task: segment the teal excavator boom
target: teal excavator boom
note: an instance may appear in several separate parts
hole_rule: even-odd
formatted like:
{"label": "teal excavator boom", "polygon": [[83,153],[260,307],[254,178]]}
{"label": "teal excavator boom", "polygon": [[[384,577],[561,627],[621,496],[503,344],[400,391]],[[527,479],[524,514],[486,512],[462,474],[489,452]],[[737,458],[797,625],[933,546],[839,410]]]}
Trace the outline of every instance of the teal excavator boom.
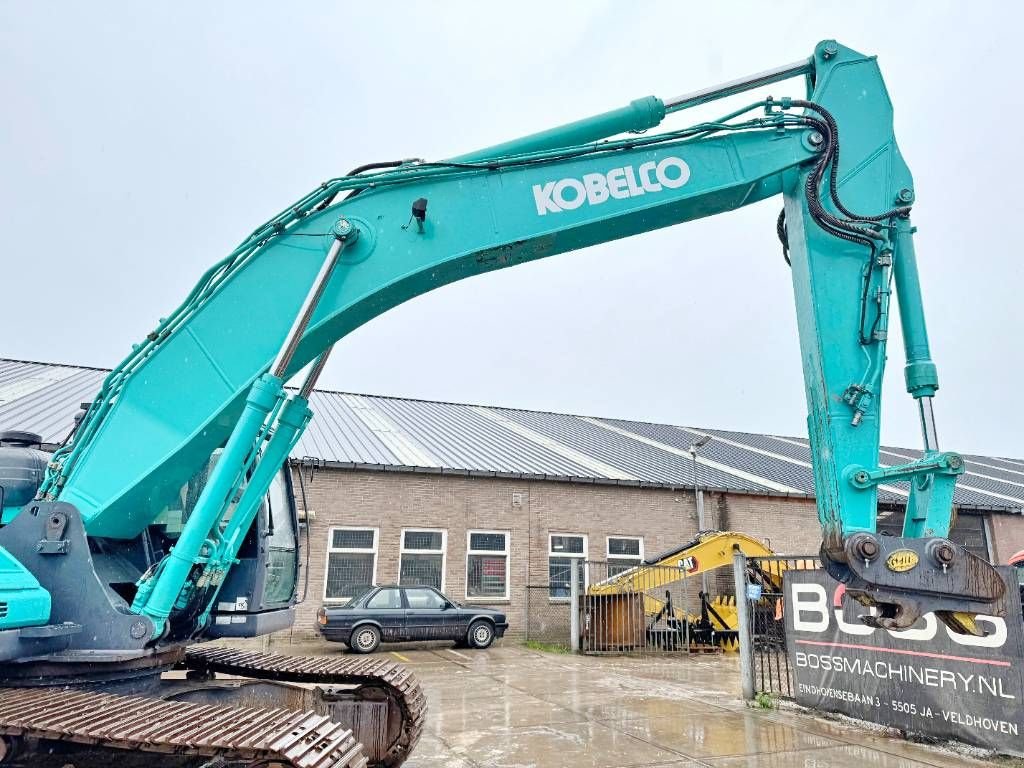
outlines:
{"label": "teal excavator boom", "polygon": [[[674,99],[642,98],[621,109],[444,161],[375,163],[324,183],[263,225],[205,274],[183,304],[161,322],[108,377],[70,440],[54,454],[36,500],[24,508],[40,519],[58,517],[93,540],[124,547],[146,535],[216,450],[220,454],[171,549],[118,591],[127,620],[119,649],[141,654],[206,634],[214,604],[273,476],[311,417],[307,398],[334,342],[403,301],[456,280],[728,211],[780,195],[785,206],[777,227],[792,275],[808,411],[808,426],[825,567],[847,586],[847,594],[874,608],[868,622],[900,630],[932,610],[960,632],[976,632],[973,615],[1000,612],[1005,589],[991,565],[949,542],[956,477],[965,470],[960,455],[939,450],[932,407],[939,380],[929,350],[910,217],[915,188],[893,134],[892,106],[875,59],[826,40],[806,60]],[[893,300],[898,300],[906,357],[906,386],[921,412],[924,457],[899,466],[879,466],[882,380]],[[797,97],[760,99],[715,121],[654,133],[667,115],[799,76],[806,87]],[[910,487],[903,537],[879,537],[876,530],[877,486],[902,480]],[[21,553],[27,548],[9,545],[17,535],[52,541],[21,512],[0,534],[0,547]],[[61,597],[50,589],[52,601],[27,623],[35,633],[53,624]],[[299,392],[283,385],[304,369],[309,370]]]}

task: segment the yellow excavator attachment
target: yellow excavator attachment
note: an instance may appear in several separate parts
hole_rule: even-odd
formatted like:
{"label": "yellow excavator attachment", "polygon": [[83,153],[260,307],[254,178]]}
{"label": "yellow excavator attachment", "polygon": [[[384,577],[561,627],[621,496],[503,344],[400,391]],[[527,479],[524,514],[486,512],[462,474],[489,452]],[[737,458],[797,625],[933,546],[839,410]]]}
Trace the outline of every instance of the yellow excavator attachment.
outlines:
{"label": "yellow excavator attachment", "polygon": [[[643,610],[648,619],[670,618],[693,625],[703,620],[703,616],[670,605],[654,593],[677,583],[732,564],[735,552],[741,552],[748,557],[771,557],[774,553],[764,542],[744,533],[725,531],[701,532],[693,541],[664,553],[640,565],[591,585],[586,592],[592,596],[626,594],[642,594]],[[739,650],[735,634],[738,628],[738,616],[735,597],[730,594],[707,599],[707,620],[716,634],[716,643],[726,651]],[[771,563],[763,572],[769,583],[780,588],[785,562],[779,561]]]}

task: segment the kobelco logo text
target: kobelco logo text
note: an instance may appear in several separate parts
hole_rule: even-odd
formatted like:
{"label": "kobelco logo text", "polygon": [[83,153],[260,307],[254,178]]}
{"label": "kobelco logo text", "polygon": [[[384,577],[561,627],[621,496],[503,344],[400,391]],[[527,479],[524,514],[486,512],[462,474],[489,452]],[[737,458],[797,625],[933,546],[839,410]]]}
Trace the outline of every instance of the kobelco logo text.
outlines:
{"label": "kobelco logo text", "polygon": [[651,161],[640,164],[635,170],[632,166],[614,168],[605,173],[587,173],[580,178],[566,178],[532,186],[538,215],[577,209],[585,203],[598,206],[611,198],[624,199],[681,187],[687,183],[690,177],[690,169],[685,161],[677,157],[669,156],[658,162]]}

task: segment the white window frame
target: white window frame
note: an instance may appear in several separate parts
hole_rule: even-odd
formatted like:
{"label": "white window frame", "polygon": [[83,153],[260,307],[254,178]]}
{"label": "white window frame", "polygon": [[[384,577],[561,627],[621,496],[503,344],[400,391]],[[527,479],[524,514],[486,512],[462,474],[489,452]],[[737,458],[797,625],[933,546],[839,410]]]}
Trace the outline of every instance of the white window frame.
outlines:
{"label": "white window frame", "polygon": [[[372,526],[333,526],[328,529],[327,550],[325,556],[323,595],[324,602],[346,604],[351,598],[328,597],[326,592],[328,581],[330,554],[342,553],[347,554],[373,554],[373,567],[372,586],[377,585],[377,569],[379,558],[380,528]],[[335,530],[373,531],[373,548],[337,548],[333,546]]]}
{"label": "white window frame", "polygon": [[639,543],[639,556],[636,564],[639,565],[643,563],[645,555],[644,544],[644,537],[641,535],[610,535],[606,537],[606,562],[613,560],[632,560],[637,558],[637,556],[627,555],[613,555],[610,551],[610,543],[611,539],[624,539],[637,540]]}
{"label": "white window frame", "polygon": [[[510,601],[510,560],[511,530],[472,529],[467,531],[466,544],[465,577],[465,598],[467,602],[483,603],[501,601]],[[505,592],[503,596],[469,596],[469,560],[471,555],[505,555]],[[489,550],[471,550],[470,545],[472,534],[502,534],[505,538],[505,551]]]}
{"label": "white window frame", "polygon": [[[420,527],[401,528],[399,568],[398,573],[400,583],[402,570],[402,559],[405,554],[416,554],[441,555],[441,582],[440,591],[445,592],[447,557],[447,529]],[[405,545],[405,536],[407,532],[441,533],[441,551],[435,550],[407,549]],[[412,585],[399,585],[403,587]]]}
{"label": "white window frame", "polygon": [[[571,558],[580,560],[584,578],[583,583],[584,592],[589,586],[589,569],[584,565],[589,558],[589,539],[588,534],[553,531],[549,531],[548,538],[548,572],[550,580],[550,561],[551,557]],[[553,550],[553,540],[555,536],[581,538],[583,542],[583,553],[569,553]],[[551,597],[549,592],[549,601],[556,603],[568,602],[571,597]]]}

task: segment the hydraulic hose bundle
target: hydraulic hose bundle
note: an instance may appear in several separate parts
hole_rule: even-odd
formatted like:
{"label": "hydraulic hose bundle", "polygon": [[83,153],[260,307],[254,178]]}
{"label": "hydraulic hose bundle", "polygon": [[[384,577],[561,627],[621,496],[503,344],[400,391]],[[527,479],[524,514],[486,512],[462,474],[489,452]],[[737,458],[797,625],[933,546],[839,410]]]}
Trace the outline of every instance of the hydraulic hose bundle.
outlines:
{"label": "hydraulic hose bundle", "polygon": [[[868,246],[874,256],[876,249],[876,241],[883,235],[876,229],[860,225],[878,222],[894,217],[910,215],[910,206],[898,206],[880,214],[870,215],[856,214],[843,205],[838,193],[839,137],[837,123],[829,111],[814,102],[803,100],[783,100],[782,105],[783,110],[789,106],[803,108],[818,113],[821,119],[805,115],[798,118],[799,122],[817,130],[821,143],[821,152],[813,170],[806,179],[805,191],[809,212],[812,218],[822,229],[839,238]],[[790,264],[788,239],[784,209],[780,212],[777,222],[777,233],[783,246],[784,259]],[[821,201],[820,189],[826,173],[829,177],[828,184],[829,198],[835,207],[845,218],[838,218],[827,211]]]}

